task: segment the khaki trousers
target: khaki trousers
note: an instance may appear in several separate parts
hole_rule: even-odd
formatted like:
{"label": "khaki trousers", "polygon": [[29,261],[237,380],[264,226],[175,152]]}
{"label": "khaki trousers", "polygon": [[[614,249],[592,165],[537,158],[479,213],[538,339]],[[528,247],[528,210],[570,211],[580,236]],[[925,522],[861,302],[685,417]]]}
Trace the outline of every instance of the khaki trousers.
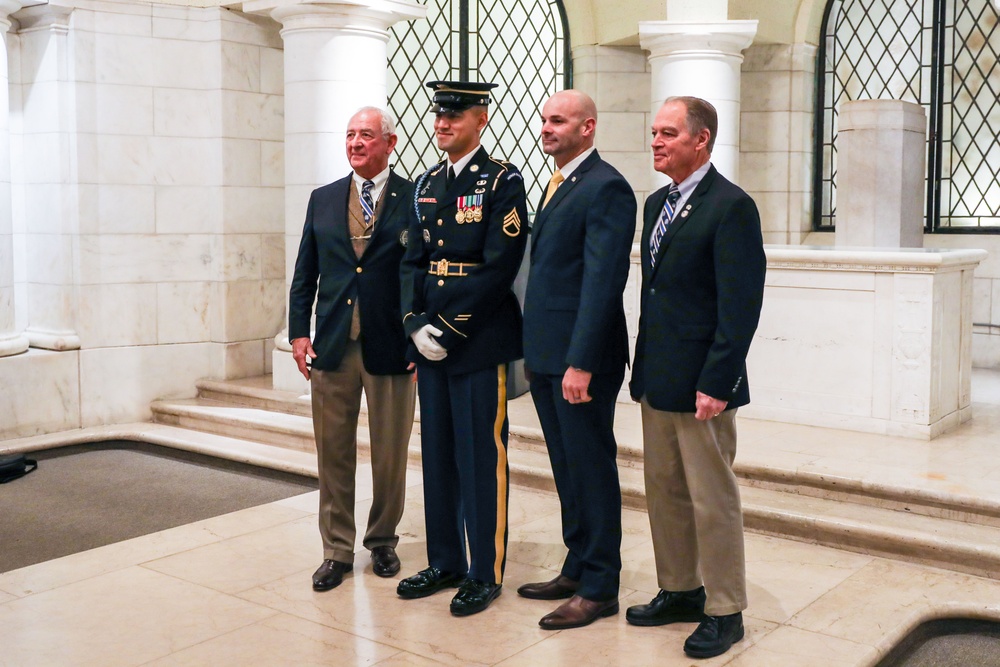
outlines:
{"label": "khaki trousers", "polygon": [[739,490],[732,466],[736,451],[735,408],[706,421],[697,421],[693,413],[666,412],[654,409],[643,399],[641,403],[643,430],[645,487],[659,587],[667,591],[689,591],[704,585],[707,596],[705,614],[719,616],[740,612],[747,607],[743,526]]}
{"label": "khaki trousers", "polygon": [[378,546],[397,546],[396,529],[404,508],[407,451],[414,415],[415,385],[410,374],[379,376],[372,376],[363,367],[360,342],[350,340],[341,366],[335,371],[312,370],[311,375],[313,421],[318,458],[320,503],[319,508],[319,527],[324,549],[324,559],[353,563],[356,532],[354,516],[358,418],[363,390],[367,398],[373,484],[373,497],[363,544],[368,550]]}

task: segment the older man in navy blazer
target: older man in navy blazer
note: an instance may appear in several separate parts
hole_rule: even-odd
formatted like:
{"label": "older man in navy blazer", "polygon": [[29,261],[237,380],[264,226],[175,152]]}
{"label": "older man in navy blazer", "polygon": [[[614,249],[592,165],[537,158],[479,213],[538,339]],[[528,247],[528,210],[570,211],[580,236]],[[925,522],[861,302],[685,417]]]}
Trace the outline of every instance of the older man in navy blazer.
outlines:
{"label": "older man in navy blazer", "polygon": [[[407,342],[400,319],[400,267],[407,242],[407,229],[414,215],[412,206],[413,184],[390,169],[388,161],[397,141],[392,117],[382,109],[365,106],[349,120],[345,145],[353,173],[311,193],[290,291],[289,310],[289,338],[299,370],[311,382],[313,419],[319,467],[319,524],[325,558],[312,577],[313,588],[321,592],[338,586],[354,564],[356,435],[363,388],[368,404],[373,484],[373,498],[363,545],[371,551],[374,574],[389,578],[399,571],[396,527],[403,513],[407,451],[414,413],[415,389],[405,356]],[[317,291],[315,335],[310,339],[310,320]]]}
{"label": "older man in navy blazer", "polygon": [[641,248],[642,258],[641,313],[630,392],[642,409],[645,485],[660,592],[649,604],[630,607],[625,617],[632,624],[646,626],[688,621],[700,623],[684,644],[684,653],[700,659],[722,654],[744,636],[742,611],[747,605],[742,515],[739,492],[732,466],[736,451],[735,409],[749,402],[745,360],[758,323],[762,302],[766,262],[757,207],[745,192],[718,173],[710,161],[718,125],[716,110],[707,101],[691,97],[668,98],[654,119],[652,148],[655,168],[673,180],[646,200]]}
{"label": "older man in navy blazer", "polygon": [[617,613],[621,560],[621,498],[616,460],[617,448],[613,427],[616,400],[628,360],[628,340],[622,297],[629,270],[637,207],[632,188],[617,170],[601,159],[594,147],[597,114],[594,101],[581,91],[569,90],[555,94],[542,106],[542,149],[554,158],[557,169],[538,208],[532,232],[531,262],[524,307],[524,363],[530,374],[530,391],[543,429],[561,505],[563,540],[568,551],[559,575],[550,581],[520,586],[520,596],[543,600],[570,599],[538,622],[543,629],[563,629],[583,626]]}

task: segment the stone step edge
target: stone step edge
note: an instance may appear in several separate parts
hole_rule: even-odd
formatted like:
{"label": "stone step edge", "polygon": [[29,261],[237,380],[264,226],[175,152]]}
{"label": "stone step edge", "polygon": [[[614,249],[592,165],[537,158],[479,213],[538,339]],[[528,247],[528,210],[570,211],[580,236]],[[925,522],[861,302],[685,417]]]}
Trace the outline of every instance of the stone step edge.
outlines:
{"label": "stone step edge", "polygon": [[944,538],[894,525],[802,514],[745,501],[742,506],[744,518],[744,527],[747,531],[870,555],[885,557],[938,567],[992,579],[1000,580],[1000,546],[990,545]]}
{"label": "stone step edge", "polygon": [[[903,512],[980,524],[1000,526],[1000,503],[976,496],[944,493],[806,471],[737,462],[733,467],[742,485],[782,490],[812,497],[832,498],[863,505],[888,508]],[[151,405],[155,420],[160,412],[195,420],[210,420],[236,427],[245,427],[247,418],[261,437],[243,436],[248,440],[272,444],[266,434],[288,434],[308,442],[313,436],[311,417],[282,413],[301,422],[291,433],[286,426],[268,423],[266,408],[244,408],[257,416],[252,418],[221,415],[217,419],[209,414],[213,406],[223,408],[230,404],[212,399],[184,399],[176,401],[156,401]],[[539,428],[511,428],[509,442],[512,449],[521,448],[545,455],[545,447]],[[630,507],[645,508],[644,492],[637,491],[631,496],[623,496],[623,502]],[[619,455],[619,471],[641,470],[641,466],[625,465]],[[224,430],[206,426],[205,431],[225,435]]]}
{"label": "stone step edge", "polygon": [[[902,559],[1000,580],[1000,547],[985,548],[980,545],[941,539],[927,534],[901,529],[898,525],[882,526],[878,524],[803,515],[752,502],[743,502],[744,527],[752,532],[829,546],[862,553]],[[136,441],[185,450],[312,477],[317,476],[315,455],[275,446],[156,423],[137,423],[80,429],[7,441],[2,453],[15,453],[108,440]],[[538,467],[514,463],[510,465],[511,484],[550,492],[556,491],[551,476]],[[645,496],[641,485],[622,482],[623,506],[645,511]],[[420,462],[419,439],[415,434],[410,441],[410,465]],[[359,428],[359,446],[365,434]]]}

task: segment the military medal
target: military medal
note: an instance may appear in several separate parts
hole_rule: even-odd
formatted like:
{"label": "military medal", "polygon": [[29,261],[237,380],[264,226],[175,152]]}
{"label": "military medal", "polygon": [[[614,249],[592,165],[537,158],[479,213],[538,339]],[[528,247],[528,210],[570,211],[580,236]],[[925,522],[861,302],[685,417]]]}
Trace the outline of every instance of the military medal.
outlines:
{"label": "military medal", "polygon": [[459,224],[482,221],[482,209],[484,194],[475,194],[457,198],[456,205],[458,209],[455,216],[456,220]]}

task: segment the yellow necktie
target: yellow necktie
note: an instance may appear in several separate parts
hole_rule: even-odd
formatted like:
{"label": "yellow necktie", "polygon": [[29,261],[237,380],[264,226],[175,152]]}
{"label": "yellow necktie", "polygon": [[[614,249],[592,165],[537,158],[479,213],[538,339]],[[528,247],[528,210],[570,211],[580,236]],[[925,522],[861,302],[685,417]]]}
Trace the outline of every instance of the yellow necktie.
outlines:
{"label": "yellow necktie", "polygon": [[559,186],[564,181],[564,177],[557,168],[553,174],[549,182],[543,204],[543,208],[547,205],[550,200]]}

